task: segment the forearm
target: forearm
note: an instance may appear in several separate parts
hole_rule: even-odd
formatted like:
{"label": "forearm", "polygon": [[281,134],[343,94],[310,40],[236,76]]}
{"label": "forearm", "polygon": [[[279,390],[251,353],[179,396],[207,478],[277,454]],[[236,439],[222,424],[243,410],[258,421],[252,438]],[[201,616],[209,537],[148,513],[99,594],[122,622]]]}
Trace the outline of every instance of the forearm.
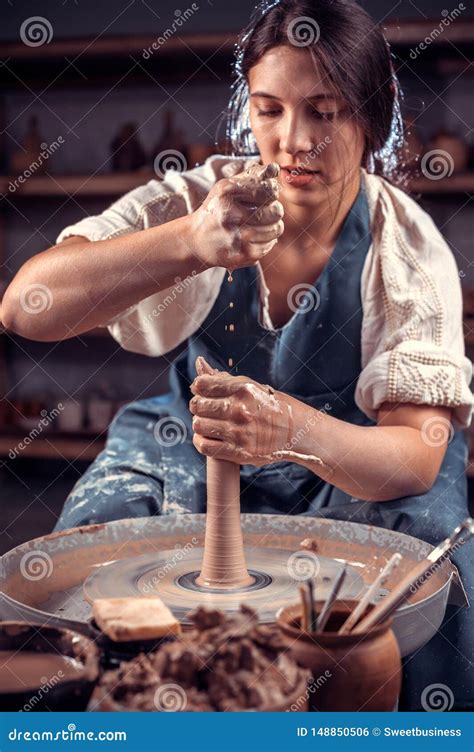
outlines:
{"label": "forearm", "polygon": [[424,445],[418,429],[406,426],[376,426],[370,427],[358,426],[335,418],[293,399],[290,403],[293,419],[291,450],[306,457],[300,458],[295,456],[294,461],[307,467],[320,477],[355,498],[371,501],[383,501],[424,492],[428,489],[427,472],[427,456],[429,448]]}
{"label": "forearm", "polygon": [[[173,285],[177,276],[184,278],[193,272],[200,273],[202,266],[194,253],[189,218],[185,216],[156,227],[106,240],[94,242],[80,242],[56,246],[31,258],[20,270],[6,291],[2,303],[2,320],[7,328],[29,338],[44,341],[65,339],[89,330],[109,320],[129,307],[157,292]],[[36,311],[34,305],[35,289],[38,295]],[[26,304],[30,295],[31,305]]]}

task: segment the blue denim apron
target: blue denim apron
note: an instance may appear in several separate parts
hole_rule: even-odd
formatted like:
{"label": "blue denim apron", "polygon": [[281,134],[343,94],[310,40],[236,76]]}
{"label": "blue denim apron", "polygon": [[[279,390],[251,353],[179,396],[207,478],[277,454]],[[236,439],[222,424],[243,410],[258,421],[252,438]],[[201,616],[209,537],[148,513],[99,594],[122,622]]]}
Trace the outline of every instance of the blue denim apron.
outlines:
{"label": "blue denim apron", "polygon": [[[192,396],[188,387],[195,376],[195,357],[201,355],[214,367],[263,382],[335,417],[359,425],[374,425],[356,406],[353,393],[361,370],[361,342],[362,308],[360,290],[362,269],[371,241],[367,200],[363,186],[343,225],[335,249],[317,281],[298,299],[299,306],[286,325],[273,331],[264,327],[261,319],[258,270],[254,267],[234,271],[232,283],[224,278],[214,306],[196,333],[189,338],[186,350],[172,364],[170,375],[171,394],[132,403],[121,409],[110,426],[106,447],[72,490],[55,529],[124,518],[180,512],[206,512],[205,458],[194,449],[188,401]],[[241,512],[311,515],[376,525],[409,534],[435,544],[448,535],[467,514],[467,493],[465,473],[467,451],[464,435],[457,432],[448,447],[438,478],[429,493],[377,503],[367,502],[349,496],[296,463],[282,462],[257,468],[248,464],[241,467]],[[413,710],[421,709],[421,694],[428,685],[442,682],[453,694],[455,707],[474,706],[471,668],[473,628],[471,610],[450,608],[443,627],[427,646],[405,660],[403,694],[400,707]],[[467,576],[471,571],[466,550],[460,549],[455,559],[468,590]]]}

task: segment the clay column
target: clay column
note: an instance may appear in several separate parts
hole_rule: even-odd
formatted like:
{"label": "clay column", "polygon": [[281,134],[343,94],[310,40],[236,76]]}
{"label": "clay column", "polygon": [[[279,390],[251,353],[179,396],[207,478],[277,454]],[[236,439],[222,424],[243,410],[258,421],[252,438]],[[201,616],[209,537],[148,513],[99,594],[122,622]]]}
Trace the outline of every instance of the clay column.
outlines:
{"label": "clay column", "polygon": [[207,457],[207,510],[204,552],[201,572],[196,582],[199,586],[213,588],[239,588],[252,584],[253,579],[248,573],[244,553],[240,517],[240,465],[232,462]]}

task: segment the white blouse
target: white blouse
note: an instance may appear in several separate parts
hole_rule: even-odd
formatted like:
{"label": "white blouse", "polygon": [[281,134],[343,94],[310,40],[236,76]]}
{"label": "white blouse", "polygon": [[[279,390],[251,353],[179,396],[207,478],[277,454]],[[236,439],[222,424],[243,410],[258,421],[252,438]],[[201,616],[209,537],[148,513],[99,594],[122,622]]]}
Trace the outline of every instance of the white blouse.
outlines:
{"label": "white blouse", "polygon": [[[371,419],[376,420],[378,407],[385,401],[453,407],[453,426],[462,429],[470,424],[473,400],[470,385],[473,364],[465,355],[462,322],[462,300],[460,280],[453,255],[431,218],[410,197],[383,179],[364,172],[371,224],[372,242],[365,260],[361,280],[363,315],[361,335],[362,369],[354,392],[357,405]],[[63,229],[56,243],[72,235],[84,236],[91,241],[99,241],[152,227],[193,212],[201,203],[215,182],[238,172],[255,161],[214,155],[201,166],[180,173],[169,169],[162,181],[153,180],[125,194],[99,215],[85,218]],[[192,335],[206,319],[218,295],[226,269],[215,267],[176,281],[174,286],[156,293],[132,306],[104,324],[123,349],[152,356],[164,355]],[[260,265],[262,321],[268,329],[273,326],[268,313],[268,292]]]}

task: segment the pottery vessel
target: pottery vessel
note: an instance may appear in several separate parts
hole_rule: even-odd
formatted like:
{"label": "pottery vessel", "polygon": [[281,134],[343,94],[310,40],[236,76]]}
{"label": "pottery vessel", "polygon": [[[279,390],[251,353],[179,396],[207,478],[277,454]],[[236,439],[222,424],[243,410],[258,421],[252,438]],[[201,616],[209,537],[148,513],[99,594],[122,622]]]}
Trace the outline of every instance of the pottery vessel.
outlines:
{"label": "pottery vessel", "polygon": [[[314,711],[391,711],[396,708],[401,686],[401,659],[397,641],[391,629],[391,620],[387,621],[363,634],[338,635],[337,631],[356,605],[357,601],[339,601],[335,605],[325,631],[311,634],[301,630],[301,603],[286,607],[278,615],[277,622],[288,644],[290,652],[299,665],[310,670],[313,678],[309,683],[309,708]],[[318,613],[323,604],[319,602],[315,605]]]}

